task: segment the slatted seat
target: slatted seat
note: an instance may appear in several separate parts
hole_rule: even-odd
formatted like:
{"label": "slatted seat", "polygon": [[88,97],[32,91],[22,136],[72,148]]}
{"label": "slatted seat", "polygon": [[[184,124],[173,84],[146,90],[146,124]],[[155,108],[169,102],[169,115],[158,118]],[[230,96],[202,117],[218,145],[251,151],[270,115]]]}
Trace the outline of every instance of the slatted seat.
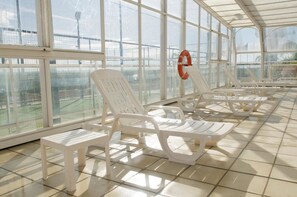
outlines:
{"label": "slatted seat", "polygon": [[[105,69],[100,69],[91,73],[91,77],[102,95],[104,99],[106,108],[108,106],[115,118],[112,128],[109,134],[110,139],[115,131],[120,131],[124,133],[132,134],[143,140],[142,135],[144,133],[153,133],[157,135],[162,148],[170,161],[171,161],[193,165],[197,159],[201,156],[207,143],[215,143],[227,135],[233,128],[235,124],[222,122],[214,122],[200,121],[185,119],[184,115],[181,109],[177,107],[163,106],[151,106],[145,109],[134,95],[129,84],[120,71]],[[168,143],[168,137],[175,136],[186,138],[192,138],[199,141],[200,145],[198,151],[187,154],[178,153],[171,149]],[[158,109],[174,111],[178,113],[179,118],[174,119],[168,118],[158,117],[148,114],[149,110]]]}

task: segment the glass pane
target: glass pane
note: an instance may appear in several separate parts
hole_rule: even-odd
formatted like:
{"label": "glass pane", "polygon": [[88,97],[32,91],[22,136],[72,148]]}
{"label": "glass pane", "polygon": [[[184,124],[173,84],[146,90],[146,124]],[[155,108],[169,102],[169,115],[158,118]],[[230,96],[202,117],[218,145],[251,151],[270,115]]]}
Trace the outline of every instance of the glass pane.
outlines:
{"label": "glass pane", "polygon": [[218,34],[213,32],[211,34],[212,38],[211,39],[211,59],[213,59],[217,60],[218,58]]}
{"label": "glass pane", "polygon": [[251,51],[249,52],[256,51],[260,51],[260,39],[258,30],[254,28],[245,28],[238,30],[236,33],[236,48],[237,52],[244,52]]}
{"label": "glass pane", "polygon": [[208,12],[202,8],[200,8],[201,13],[200,14],[201,19],[200,17],[200,23],[202,27],[205,27],[209,29],[210,27],[210,16]]}
{"label": "glass pane", "polygon": [[193,0],[187,0],[186,3],[186,17],[187,21],[189,21],[198,25],[199,15],[198,16],[199,10],[199,5]]}
{"label": "glass pane", "polygon": [[181,21],[168,17],[168,23],[167,28],[168,26],[168,32],[167,36],[168,42],[167,54],[168,56],[167,61],[168,59],[167,68],[167,76],[168,74],[167,81],[167,98],[177,97],[179,94],[179,84],[180,80],[179,76],[177,72],[177,63],[180,51],[180,42],[181,32],[180,34],[181,26]]}
{"label": "glass pane", "polygon": [[154,8],[158,10],[161,10],[161,0],[141,0],[141,3],[144,5]]}
{"label": "glass pane", "polygon": [[218,71],[217,73],[218,68],[218,64],[216,63],[211,63],[210,67],[210,71],[212,71],[208,74],[210,74],[210,86],[211,88],[215,88],[217,87],[218,79]]}
{"label": "glass pane", "polygon": [[225,35],[228,35],[228,30],[226,26],[221,23],[221,25],[220,32]]}
{"label": "glass pane", "polygon": [[122,71],[124,66],[126,70],[130,68],[127,67],[134,67],[139,64],[138,61],[138,10],[136,5],[130,4],[123,1],[114,0],[112,1],[108,1],[106,5],[107,14],[109,15],[106,19],[106,43],[105,41],[106,48],[106,52],[107,64],[111,66],[121,67]]}
{"label": "glass pane", "polygon": [[143,69],[143,75],[144,77],[142,82],[144,87],[143,92],[143,104],[146,104],[158,101],[160,101],[160,35],[160,14],[151,11],[146,9],[142,9],[142,47]]}
{"label": "glass pane", "polygon": [[202,29],[200,29],[200,64],[207,64],[209,59],[209,54],[210,38],[210,32],[206,30]]}
{"label": "glass pane", "polygon": [[4,44],[27,45],[31,45],[36,46],[38,45],[37,34],[36,9],[36,0],[25,0],[27,1],[17,0],[13,1],[11,0],[0,0],[0,17],[1,15],[0,24],[0,44]]}
{"label": "glass pane", "polygon": [[43,121],[41,103],[40,76],[39,60],[23,59],[6,59],[2,58],[0,65],[0,138],[10,135],[36,130],[43,127]]}
{"label": "glass pane", "polygon": [[243,54],[237,54],[237,62],[238,64],[243,63],[252,63],[257,62],[258,64],[261,60],[261,54],[259,53],[245,53]]}
{"label": "glass pane", "polygon": [[222,46],[221,59],[224,60],[228,60],[229,58],[229,39],[227,37],[223,37],[222,35]]}
{"label": "glass pane", "polygon": [[84,120],[88,118],[94,117],[99,114],[101,114],[101,109],[102,103],[100,105],[100,112],[99,109],[99,100],[102,102],[102,99],[99,98],[97,92],[92,84],[90,77],[90,73],[100,66],[98,62],[86,61],[62,60],[51,60],[50,68],[51,82],[52,99],[53,109],[53,120],[55,125],[57,124]]}
{"label": "glass pane", "polygon": [[212,30],[213,30],[218,32],[219,31],[219,27],[220,23],[219,22],[216,18],[212,17]]}
{"label": "glass pane", "polygon": [[54,42],[55,48],[56,48],[97,51],[101,51],[101,44],[100,11],[100,0],[87,1],[75,0],[52,0],[53,26],[54,38]]}
{"label": "glass pane", "polygon": [[273,51],[277,50],[278,51],[282,51],[297,50],[297,26],[291,26],[289,27],[280,27],[274,28],[276,27],[265,28],[265,44],[267,51]]}
{"label": "glass pane", "polygon": [[167,1],[167,11],[168,13],[177,17],[181,18],[181,12],[182,0],[169,0],[171,1]]}

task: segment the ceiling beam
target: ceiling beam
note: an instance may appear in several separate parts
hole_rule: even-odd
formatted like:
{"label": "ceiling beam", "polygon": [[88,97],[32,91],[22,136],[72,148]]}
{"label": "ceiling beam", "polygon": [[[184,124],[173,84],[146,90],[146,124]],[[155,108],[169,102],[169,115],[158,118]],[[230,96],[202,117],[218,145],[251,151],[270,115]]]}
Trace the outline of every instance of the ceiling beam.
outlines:
{"label": "ceiling beam", "polygon": [[242,0],[234,0],[243,11],[246,15],[259,30],[261,29],[261,26],[258,22],[253,16],[250,11],[247,7],[243,2]]}
{"label": "ceiling beam", "polygon": [[225,20],[212,9],[205,3],[204,2],[203,0],[195,0],[197,3],[199,5],[207,11],[216,18],[223,24],[227,27],[230,28],[232,28],[232,26]]}

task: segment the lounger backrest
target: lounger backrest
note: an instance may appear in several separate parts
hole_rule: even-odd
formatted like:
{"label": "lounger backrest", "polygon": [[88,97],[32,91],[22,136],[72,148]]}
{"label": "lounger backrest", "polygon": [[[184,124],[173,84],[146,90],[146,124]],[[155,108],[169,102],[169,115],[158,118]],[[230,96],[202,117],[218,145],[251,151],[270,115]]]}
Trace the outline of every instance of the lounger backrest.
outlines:
{"label": "lounger backrest", "polygon": [[202,94],[200,93],[210,92],[211,90],[206,80],[202,74],[197,67],[193,66],[189,66],[191,67],[187,67],[187,71],[192,80],[195,85],[195,86],[198,90],[199,93]]}
{"label": "lounger backrest", "polygon": [[237,88],[241,87],[240,83],[238,81],[231,72],[230,70],[225,67],[223,68],[224,70],[225,76],[229,79],[233,86],[234,85],[235,87],[239,87]]}
{"label": "lounger backrest", "polygon": [[116,70],[108,69],[99,69],[91,73],[91,77],[93,80],[97,88],[100,92],[103,97],[105,102],[107,102],[109,108],[114,116],[121,113],[144,114],[145,114],[145,110],[140,102],[133,93],[130,85],[121,72]]}

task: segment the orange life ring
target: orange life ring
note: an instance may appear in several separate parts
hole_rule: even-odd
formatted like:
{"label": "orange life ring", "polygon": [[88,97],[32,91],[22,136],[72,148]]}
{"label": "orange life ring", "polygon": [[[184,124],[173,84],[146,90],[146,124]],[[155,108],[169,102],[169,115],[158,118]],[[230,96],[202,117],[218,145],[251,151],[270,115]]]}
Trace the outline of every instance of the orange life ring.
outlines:
{"label": "orange life ring", "polygon": [[[192,66],[192,62],[191,57],[189,51],[185,50],[183,50],[180,54],[178,60],[178,73],[181,78],[181,79],[185,80],[188,79],[189,76],[188,73],[183,71],[183,66]],[[187,60],[187,62],[185,65],[183,62],[185,56]]]}

